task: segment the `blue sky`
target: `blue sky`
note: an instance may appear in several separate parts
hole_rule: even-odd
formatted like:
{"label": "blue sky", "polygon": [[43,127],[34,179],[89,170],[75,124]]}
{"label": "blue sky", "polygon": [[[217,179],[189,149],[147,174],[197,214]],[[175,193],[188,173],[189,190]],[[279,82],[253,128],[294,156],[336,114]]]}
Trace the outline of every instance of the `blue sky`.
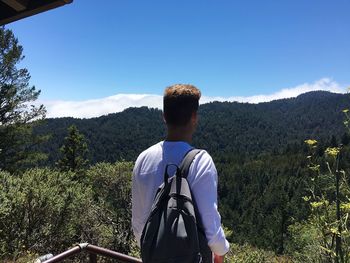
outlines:
{"label": "blue sky", "polygon": [[119,94],[162,94],[164,87],[174,83],[191,83],[198,86],[206,96],[231,97],[248,97],[261,94],[271,94],[306,83],[313,83],[327,77],[341,88],[350,85],[350,0],[287,0],[283,1],[269,0],[242,1],[224,0],[156,0],[145,1],[125,0],[105,0],[101,1],[83,0],[75,0],[72,4],[7,25],[14,32],[23,46],[26,57],[23,63],[30,70],[32,77],[31,82],[42,91],[41,100],[50,100],[81,101],[102,98]]}

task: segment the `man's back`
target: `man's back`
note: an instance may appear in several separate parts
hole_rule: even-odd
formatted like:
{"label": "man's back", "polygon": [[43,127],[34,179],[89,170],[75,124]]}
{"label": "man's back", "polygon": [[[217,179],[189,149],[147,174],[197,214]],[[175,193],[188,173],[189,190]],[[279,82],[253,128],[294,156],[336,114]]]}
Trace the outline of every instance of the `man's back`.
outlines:
{"label": "man's back", "polygon": [[[192,148],[190,145],[184,142],[164,142],[162,141],[152,146],[140,154],[135,164],[133,174],[133,185],[132,192],[133,200],[132,223],[137,241],[139,242],[144,225],[150,212],[154,197],[158,188],[163,182],[163,178],[165,167],[168,163],[173,163],[179,165],[186,152]],[[173,167],[170,167],[169,175],[174,173]]]}
{"label": "man's back", "polygon": [[[132,224],[137,241],[139,242],[144,225],[149,215],[155,194],[158,188],[163,182],[163,177],[165,170],[165,166],[170,163],[179,165],[183,157],[192,147],[192,146],[185,142],[179,141],[174,142],[170,141],[164,141],[152,146],[142,153],[140,155],[135,164],[133,175],[133,184],[132,193],[133,197],[132,204]],[[225,254],[228,249],[228,245],[221,227],[221,220],[217,210],[217,174],[215,166],[209,154],[203,149],[195,158],[190,168],[189,173],[187,178],[199,211],[209,245],[212,251],[219,254]],[[170,171],[175,167],[169,168],[169,174],[173,174],[176,170]]]}

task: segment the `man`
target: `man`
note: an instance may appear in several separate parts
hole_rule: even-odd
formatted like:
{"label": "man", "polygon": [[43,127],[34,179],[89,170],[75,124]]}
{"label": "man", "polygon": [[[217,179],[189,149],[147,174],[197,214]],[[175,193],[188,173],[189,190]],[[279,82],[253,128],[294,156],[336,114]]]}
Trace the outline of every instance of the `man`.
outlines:
{"label": "man", "polygon": [[[187,152],[193,148],[190,144],[197,125],[198,118],[197,113],[201,93],[197,88],[191,85],[176,84],[165,89],[163,101],[163,115],[167,128],[167,134],[166,139],[152,146],[140,154],[137,160],[133,171],[132,192],[132,227],[139,245],[143,228],[149,215],[155,194],[158,188],[163,182],[163,177],[166,165],[170,163],[179,165]],[[191,188],[201,219],[205,232],[209,247],[213,253],[215,263],[220,263],[224,261],[224,255],[229,251],[229,244],[226,239],[221,224],[221,218],[217,209],[217,172],[211,156],[203,149],[195,158],[190,167],[187,179]],[[173,174],[170,170],[168,174]]]}

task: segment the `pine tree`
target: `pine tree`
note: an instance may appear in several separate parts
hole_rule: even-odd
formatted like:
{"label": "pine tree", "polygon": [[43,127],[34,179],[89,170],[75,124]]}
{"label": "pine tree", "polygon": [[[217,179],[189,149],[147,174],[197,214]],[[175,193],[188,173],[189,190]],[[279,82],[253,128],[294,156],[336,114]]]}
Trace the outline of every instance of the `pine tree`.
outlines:
{"label": "pine tree", "polygon": [[43,105],[36,106],[33,102],[38,98],[40,91],[33,86],[29,86],[30,74],[26,68],[17,68],[18,64],[25,58],[22,54],[23,48],[18,42],[12,31],[0,26],[0,169],[12,172],[18,171],[22,167],[34,162],[42,156],[32,150],[33,145],[41,141],[39,137],[33,136],[32,131],[33,126],[36,124],[35,120],[44,119],[46,111]]}
{"label": "pine tree", "polygon": [[76,126],[73,125],[68,128],[68,135],[69,136],[65,137],[63,146],[59,149],[62,155],[61,159],[57,162],[58,167],[63,171],[73,171],[79,175],[83,174],[89,162],[87,156],[88,152],[88,148],[86,140],[84,135],[80,133]]}

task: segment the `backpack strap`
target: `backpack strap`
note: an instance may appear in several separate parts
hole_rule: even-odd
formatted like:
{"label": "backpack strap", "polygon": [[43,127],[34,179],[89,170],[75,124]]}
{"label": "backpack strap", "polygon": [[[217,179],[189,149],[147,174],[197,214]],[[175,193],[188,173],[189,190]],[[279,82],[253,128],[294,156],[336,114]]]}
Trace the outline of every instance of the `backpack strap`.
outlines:
{"label": "backpack strap", "polygon": [[195,157],[195,156],[202,150],[193,148],[194,149],[189,150],[185,155],[179,167],[181,177],[186,178],[187,178],[190,166],[192,163]]}

